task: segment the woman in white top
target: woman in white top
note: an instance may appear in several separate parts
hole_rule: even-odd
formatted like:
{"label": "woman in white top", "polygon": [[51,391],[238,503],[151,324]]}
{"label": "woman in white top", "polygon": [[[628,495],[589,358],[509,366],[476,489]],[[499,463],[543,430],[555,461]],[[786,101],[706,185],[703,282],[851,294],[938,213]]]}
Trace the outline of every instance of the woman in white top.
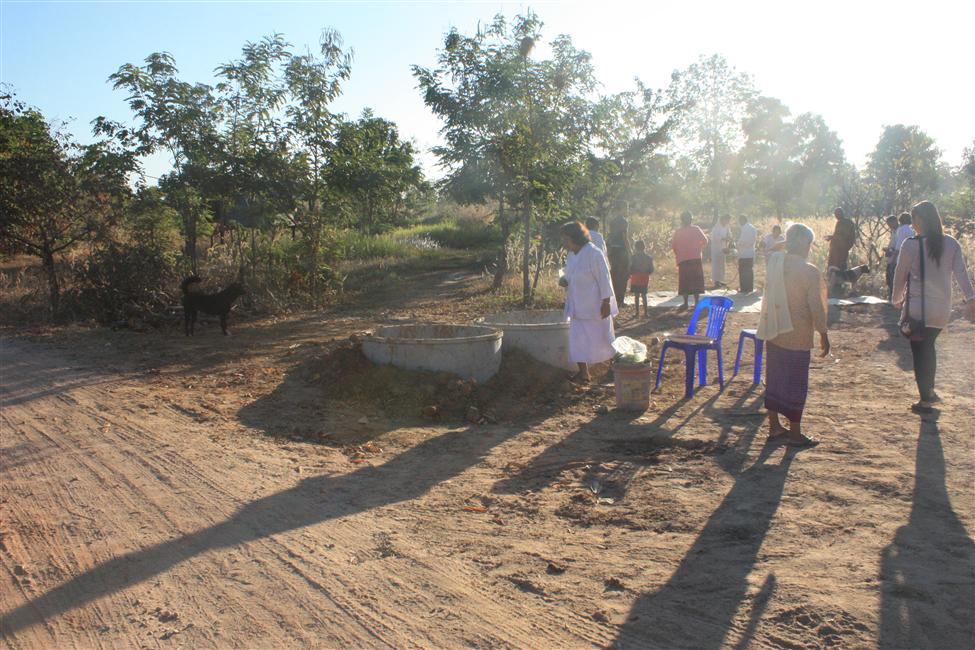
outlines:
{"label": "woman in white top", "polygon": [[[914,373],[921,400],[913,405],[911,410],[921,413],[932,412],[932,404],[941,401],[934,389],[937,362],[934,341],[949,321],[952,303],[952,275],[962,289],[966,305],[966,316],[975,322],[975,290],[969,277],[960,245],[953,237],[944,234],[940,214],[931,202],[925,201],[915,205],[911,212],[913,227],[919,236],[905,240],[901,246],[894,274],[893,302],[898,308],[906,304],[903,317],[922,321],[923,327],[920,332],[920,341],[913,337],[910,342],[914,364]],[[921,247],[924,251],[924,277],[923,288],[921,281]]]}
{"label": "woman in white top", "polygon": [[588,229],[591,243],[598,249],[608,258],[607,246],[604,238],[598,230],[600,224],[598,219],[593,216],[588,216],[585,221],[586,228]]}
{"label": "woman in white top", "polygon": [[725,277],[726,255],[725,250],[729,245],[732,239],[731,232],[729,225],[731,217],[726,215],[720,218],[719,223],[713,226],[709,234],[709,238],[711,243],[711,272],[714,288],[719,288],[725,286]]}
{"label": "woman in white top", "polygon": [[561,283],[567,287],[567,293],[564,314],[570,320],[569,341],[569,361],[577,363],[579,369],[573,380],[585,383],[590,381],[589,365],[610,360],[615,352],[612,346],[615,337],[613,318],[619,314],[617,303],[613,290],[607,258],[591,243],[587,229],[581,223],[571,222],[561,226],[562,241],[569,252],[566,261],[565,275]]}

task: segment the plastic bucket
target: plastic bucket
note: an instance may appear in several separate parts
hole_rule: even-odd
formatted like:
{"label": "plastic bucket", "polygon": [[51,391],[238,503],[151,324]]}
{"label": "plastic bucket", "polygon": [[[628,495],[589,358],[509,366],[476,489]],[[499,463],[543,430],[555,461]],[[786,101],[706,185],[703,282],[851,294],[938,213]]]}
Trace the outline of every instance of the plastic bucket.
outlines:
{"label": "plastic bucket", "polygon": [[613,365],[614,382],[615,386],[616,405],[617,409],[644,411],[648,409],[650,405],[653,376],[652,368],[650,363],[632,364],[618,363]]}

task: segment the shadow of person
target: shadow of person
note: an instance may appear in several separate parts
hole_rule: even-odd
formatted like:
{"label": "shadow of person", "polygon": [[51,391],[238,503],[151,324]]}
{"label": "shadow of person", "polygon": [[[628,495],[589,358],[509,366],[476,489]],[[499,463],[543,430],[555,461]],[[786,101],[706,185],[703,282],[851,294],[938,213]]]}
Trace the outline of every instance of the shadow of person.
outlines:
{"label": "shadow of person", "polygon": [[425,441],[381,465],[365,467],[352,473],[336,476],[323,475],[304,479],[294,487],[246,504],[227,520],[197,531],[105,562],[0,616],[0,635],[11,638],[21,630],[72,609],[143,582],[209,550],[231,547],[270,536],[418,497],[446,479],[454,477],[483,459],[490,450],[510,436],[517,429],[479,428],[448,431]]}
{"label": "shadow of person", "polygon": [[892,308],[884,310],[882,325],[887,334],[887,338],[880,340],[876,348],[881,351],[891,351],[897,353],[897,365],[902,370],[913,371],[913,359],[909,342],[900,331],[900,313]]}
{"label": "shadow of person", "polygon": [[[586,423],[536,456],[519,471],[496,482],[491,491],[501,494],[514,494],[527,490],[539,490],[550,484],[569,464],[578,464],[580,458],[591,464],[609,460],[624,460],[630,465],[627,475],[616,478],[626,486],[640,466],[656,462],[645,455],[666,446],[680,446],[680,442],[670,440],[687,424],[699,416],[706,417],[720,427],[715,446],[716,463],[731,475],[737,475],[746,460],[753,441],[765,418],[765,412],[760,410],[762,395],[755,396],[755,387],[751,387],[729,404],[718,407],[715,403],[727,393],[716,393],[674,419],[683,403],[673,405],[662,412],[651,423],[633,422],[643,414],[638,412],[616,411]],[[687,441],[691,446],[699,441]]]}
{"label": "shadow of person", "polygon": [[975,648],[975,545],[952,508],[945,481],[945,460],[936,420],[921,421],[916,457],[915,482],[911,512],[907,524],[898,529],[893,541],[881,553],[881,577],[882,581],[879,648]]}
{"label": "shadow of person", "polygon": [[655,592],[641,597],[635,602],[612,647],[629,648],[683,648],[709,649],[725,646],[727,633],[748,590],[748,578],[780,501],[790,465],[796,453],[795,449],[787,448],[780,462],[773,466],[764,462],[776,452],[776,443],[766,443],[757,461],[738,476],[735,484],[709,519],[700,534],[668,581]]}

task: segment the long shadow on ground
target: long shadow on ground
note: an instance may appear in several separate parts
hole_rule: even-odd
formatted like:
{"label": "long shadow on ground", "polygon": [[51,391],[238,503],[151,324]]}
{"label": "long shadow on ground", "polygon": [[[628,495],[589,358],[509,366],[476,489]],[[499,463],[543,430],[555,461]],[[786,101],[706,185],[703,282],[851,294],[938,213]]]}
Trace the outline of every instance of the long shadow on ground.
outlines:
{"label": "long shadow on ground", "polygon": [[247,504],[229,519],[198,531],[105,562],[0,617],[0,628],[4,636],[13,637],[22,629],[147,580],[209,550],[231,547],[270,536],[418,497],[442,481],[456,476],[483,458],[491,448],[500,443],[508,436],[508,432],[461,429],[444,433],[430,439],[378,466],[370,466],[342,476],[318,476],[305,479],[294,487]]}
{"label": "long shadow on ground", "polygon": [[[335,476],[322,475],[306,478],[293,487],[247,504],[226,520],[195,532],[105,562],[18,607],[0,615],[0,636],[11,638],[25,628],[147,580],[209,550],[231,547],[289,531],[417,498],[447,479],[455,477],[483,460],[494,447],[526,428],[549,417],[558,404],[538,404],[517,427],[464,427],[435,435],[380,465],[363,467],[351,473]],[[303,384],[307,366],[299,364],[277,390],[244,410],[241,419],[256,418],[264,423],[268,409],[280,408],[280,393],[291,393],[295,384]]]}
{"label": "long shadow on ground", "polygon": [[[769,442],[756,462],[738,476],[734,486],[710,518],[699,536],[666,584],[656,591],[637,600],[612,647],[631,648],[674,647],[677,639],[681,648],[709,649],[722,647],[737,612],[748,590],[747,579],[779,505],[787,476],[795,451],[789,448],[778,465],[764,464],[775,448]],[[774,582],[762,588],[770,593]]]}
{"label": "long shadow on ground", "polygon": [[[592,420],[538,455],[519,472],[496,483],[492,491],[498,493],[513,493],[541,489],[553,482],[568,463],[577,463],[581,457],[590,461],[623,459],[638,460],[646,453],[665,446],[685,446],[702,449],[710,443],[693,439],[686,441],[672,440],[683,426],[697,417],[705,417],[716,425],[717,436],[709,448],[719,466],[731,475],[737,475],[746,460],[753,441],[764,420],[764,411],[760,411],[762,396],[753,385],[728,405],[716,407],[716,402],[725,393],[716,393],[675,420],[674,416],[685,402],[681,401],[660,413],[652,422],[632,423],[635,415],[624,411],[616,412]],[[613,482],[620,486],[627,486],[640,465],[635,462],[626,470],[616,473]],[[733,441],[732,435],[738,427],[742,430]],[[626,489],[622,490],[616,497],[621,499]]]}
{"label": "long shadow on ground", "polygon": [[975,648],[975,544],[953,510],[946,486],[944,454],[936,420],[932,418],[921,422],[917,446],[915,480],[912,508],[908,522],[898,530],[894,540],[881,554],[881,574],[882,578],[880,648]]}

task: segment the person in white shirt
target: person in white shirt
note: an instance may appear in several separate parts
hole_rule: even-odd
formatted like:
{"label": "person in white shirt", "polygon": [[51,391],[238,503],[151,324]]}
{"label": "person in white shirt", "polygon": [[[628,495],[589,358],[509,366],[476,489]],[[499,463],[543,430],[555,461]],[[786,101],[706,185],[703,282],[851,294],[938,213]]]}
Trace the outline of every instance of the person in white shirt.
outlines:
{"label": "person in white shirt", "polygon": [[709,234],[709,238],[711,243],[711,274],[715,289],[726,286],[725,281],[726,251],[732,239],[730,227],[730,216],[726,215],[721,217],[718,223],[713,226]]}
{"label": "person in white shirt", "polygon": [[737,241],[740,293],[746,294],[754,292],[754,264],[755,252],[758,236],[758,231],[748,220],[747,216],[739,216],[740,232]]}
{"label": "person in white shirt", "polygon": [[585,219],[585,225],[589,232],[591,243],[598,249],[608,258],[607,246],[603,237],[598,230],[600,226],[599,220],[594,216],[590,216]]}
{"label": "person in white shirt", "polygon": [[591,379],[588,366],[610,360],[614,355],[615,351],[612,345],[615,338],[613,318],[619,315],[617,300],[614,293],[607,258],[592,244],[584,226],[576,221],[562,225],[560,230],[565,248],[569,251],[566,261],[565,275],[559,282],[567,289],[564,313],[569,320],[569,361],[577,364],[579,369],[571,380],[587,384]]}
{"label": "person in white shirt", "polygon": [[762,242],[762,248],[766,262],[766,264],[772,253],[780,251],[785,249],[785,238],[782,234],[782,227],[777,224],[773,226],[771,233],[763,237]]}
{"label": "person in white shirt", "polygon": [[904,212],[899,217],[899,221],[900,225],[894,235],[893,246],[895,255],[899,252],[904,242],[915,235],[914,231],[912,227],[912,218],[910,213]]}

